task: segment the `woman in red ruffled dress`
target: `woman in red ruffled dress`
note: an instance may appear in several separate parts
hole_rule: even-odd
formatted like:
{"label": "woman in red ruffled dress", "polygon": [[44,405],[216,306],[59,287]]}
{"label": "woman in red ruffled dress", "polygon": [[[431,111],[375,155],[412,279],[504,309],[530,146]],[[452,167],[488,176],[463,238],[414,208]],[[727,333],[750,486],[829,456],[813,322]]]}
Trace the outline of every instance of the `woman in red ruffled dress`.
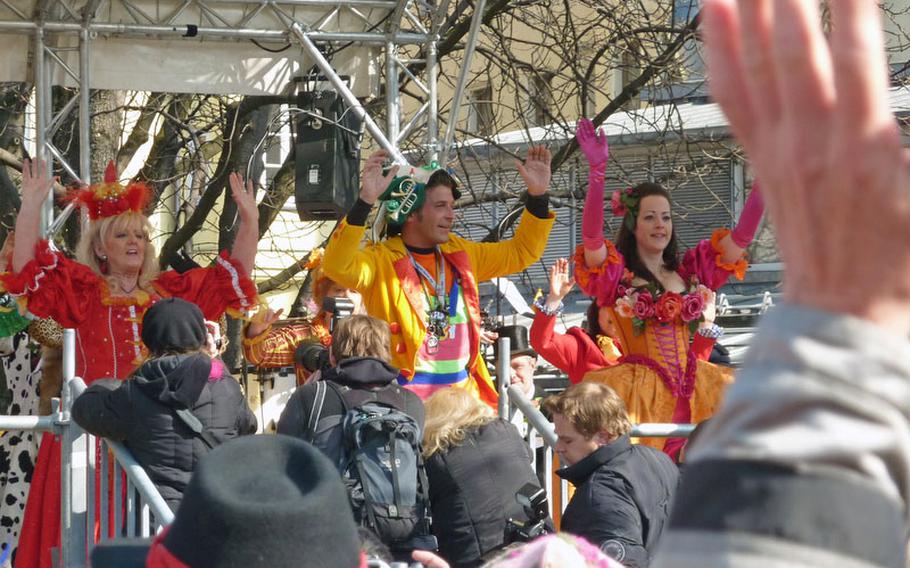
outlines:
{"label": "woman in red ruffled dress", "polygon": [[[112,162],[107,168],[104,182],[76,192],[74,200],[87,209],[90,220],[77,246],[77,261],[72,260],[39,239],[40,211],[52,184],[43,161],[25,162],[22,179],[22,204],[16,223],[16,240],[12,262],[13,271],[0,276],[3,286],[36,316],[52,318],[64,327],[76,330],[76,374],[89,384],[96,379],[107,377],[123,379],[146,357],[140,326],[144,312],[159,298],[176,296],[197,304],[207,319],[218,320],[227,309],[239,313],[253,307],[257,291],[250,277],[258,240],[258,213],[252,184],[233,173],[229,179],[240,220],[232,258],[223,252],[212,267],[191,270],[179,275],[176,271],[159,272],[157,255],[150,241],[151,225],[143,212],[151,194],[146,186],[139,183],[120,185]],[[51,549],[60,545],[60,441],[50,432],[43,436],[31,485],[15,566],[34,568],[51,568]]]}
{"label": "woman in red ruffled dress", "polygon": [[[583,243],[575,253],[575,278],[583,292],[592,297],[600,309],[611,312],[624,353],[618,365],[587,373],[583,380],[594,380],[609,385],[625,400],[632,422],[697,423],[711,416],[719,405],[725,386],[733,380],[730,371],[697,358],[692,352],[692,339],[711,295],[733,275],[742,280],[748,265],[744,253],[755,234],[763,212],[763,205],[758,187],[754,186],[734,230],[719,229],[679,258],[669,193],[657,183],[645,183],[613,193],[612,211],[623,219],[615,245],[603,236],[604,180],[608,149],[605,135],[596,132],[590,121],[581,119],[576,136],[589,162],[589,186],[583,212],[582,231]],[[641,442],[662,449],[674,457],[683,443],[682,439],[643,438]],[[711,337],[713,329],[697,330]]]}

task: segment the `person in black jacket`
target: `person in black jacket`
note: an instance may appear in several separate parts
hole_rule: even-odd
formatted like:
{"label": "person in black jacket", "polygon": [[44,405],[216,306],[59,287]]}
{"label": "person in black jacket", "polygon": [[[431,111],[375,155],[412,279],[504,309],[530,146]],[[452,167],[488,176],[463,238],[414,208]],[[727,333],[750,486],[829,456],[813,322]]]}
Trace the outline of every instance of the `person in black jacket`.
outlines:
{"label": "person in black jacket", "polygon": [[572,386],[559,395],[547,398],[543,404],[543,410],[552,416],[558,440],[555,448],[564,467],[556,473],[576,486],[576,491],[562,515],[561,530],[583,537],[597,545],[608,555],[631,568],[646,567],[669,518],[670,509],[678,479],[678,469],[667,455],[643,445],[632,445],[629,436],[631,425],[622,399],[609,387],[600,383],[583,382]]}
{"label": "person in black jacket", "polygon": [[203,352],[207,333],[202,312],[196,305],[177,298],[159,300],[148,310],[143,319],[142,340],[150,351],[150,359],[141,365],[128,380],[98,379],[73,402],[72,417],[88,433],[118,441],[123,441],[146,471],[171,509],[176,511],[196,464],[212,447],[232,438],[255,432],[257,424],[237,382],[219,359],[212,359]]}
{"label": "person in black jacket", "polygon": [[524,508],[516,499],[516,494],[528,484],[539,490],[540,485],[531,463],[531,450],[513,424],[496,417],[491,409],[462,388],[448,388],[436,392],[426,400],[427,422],[424,437],[424,451],[433,519],[432,530],[438,541],[440,554],[455,568],[479,566],[486,556],[510,542],[509,519],[523,523],[529,520]]}
{"label": "person in black jacket", "polygon": [[[418,396],[407,390],[396,387],[399,370],[389,364],[390,331],[387,323],[367,315],[353,315],[339,321],[333,335],[329,354],[331,367],[321,370],[320,381],[328,381],[351,389],[375,391],[379,401],[387,403],[415,419],[419,427],[423,430],[425,413],[423,403]],[[311,436],[308,426],[316,394],[316,381],[295,389],[277,423],[277,433],[310,440]],[[322,406],[321,417],[345,414],[345,409],[339,396],[326,396]]]}

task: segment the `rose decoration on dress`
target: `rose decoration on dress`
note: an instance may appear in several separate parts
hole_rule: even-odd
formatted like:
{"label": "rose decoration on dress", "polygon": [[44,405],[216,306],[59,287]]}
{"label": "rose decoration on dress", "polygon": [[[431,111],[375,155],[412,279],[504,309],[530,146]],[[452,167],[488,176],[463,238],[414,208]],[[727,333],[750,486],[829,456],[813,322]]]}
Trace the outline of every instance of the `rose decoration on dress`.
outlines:
{"label": "rose decoration on dress", "polygon": [[682,294],[670,291],[664,291],[657,285],[651,283],[638,287],[634,287],[620,284],[617,288],[618,296],[614,306],[617,316],[632,319],[634,334],[639,335],[644,332],[648,321],[655,321],[662,324],[668,324],[676,322],[687,324],[690,332],[694,333],[699,322],[703,320],[703,312],[713,292],[693,279],[690,283],[688,291]]}
{"label": "rose decoration on dress", "polygon": [[681,315],[681,319],[685,322],[691,322],[700,318],[705,307],[704,301],[701,295],[697,291],[696,293],[688,294],[683,298]]}
{"label": "rose decoration on dress", "polygon": [[620,317],[629,318],[634,317],[634,302],[631,297],[627,295],[628,296],[623,296],[617,299],[615,306],[616,312]]}
{"label": "rose decoration on dress", "polygon": [[646,290],[639,293],[637,298],[633,307],[634,316],[643,321],[654,317],[655,313],[655,309],[653,297],[649,291]]}
{"label": "rose decoration on dress", "polygon": [[658,321],[662,323],[669,323],[674,321],[681,313],[683,300],[681,295],[675,292],[668,291],[663,293],[655,305],[655,316]]}

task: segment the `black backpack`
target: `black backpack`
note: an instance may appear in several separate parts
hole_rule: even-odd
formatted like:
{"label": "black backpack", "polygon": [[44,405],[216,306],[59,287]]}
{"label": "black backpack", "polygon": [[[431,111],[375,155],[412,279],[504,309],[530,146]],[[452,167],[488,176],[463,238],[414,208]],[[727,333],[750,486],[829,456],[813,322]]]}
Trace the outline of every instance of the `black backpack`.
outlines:
{"label": "black backpack", "polygon": [[[430,533],[430,515],[427,479],[420,447],[421,431],[415,419],[400,410],[405,404],[405,392],[397,385],[393,384],[373,390],[354,389],[329,381],[317,381],[315,400],[309,416],[307,435],[310,441],[334,461],[345,483],[356,521],[371,530],[391,550],[436,549],[435,539]],[[341,400],[345,414],[321,417],[327,390],[332,390]]]}

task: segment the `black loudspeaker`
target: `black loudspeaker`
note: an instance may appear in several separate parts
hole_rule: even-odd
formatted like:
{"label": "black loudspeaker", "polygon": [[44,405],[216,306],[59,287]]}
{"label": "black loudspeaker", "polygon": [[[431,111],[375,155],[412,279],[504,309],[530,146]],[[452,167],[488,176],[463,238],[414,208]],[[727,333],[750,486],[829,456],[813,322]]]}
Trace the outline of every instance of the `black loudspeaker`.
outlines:
{"label": "black loudspeaker", "polygon": [[301,221],[312,221],[341,219],[354,203],[359,192],[359,169],[362,120],[348,108],[341,96],[331,90],[298,93],[298,107],[306,112],[300,113],[297,122],[297,137],[295,147],[295,194],[297,211]]}

